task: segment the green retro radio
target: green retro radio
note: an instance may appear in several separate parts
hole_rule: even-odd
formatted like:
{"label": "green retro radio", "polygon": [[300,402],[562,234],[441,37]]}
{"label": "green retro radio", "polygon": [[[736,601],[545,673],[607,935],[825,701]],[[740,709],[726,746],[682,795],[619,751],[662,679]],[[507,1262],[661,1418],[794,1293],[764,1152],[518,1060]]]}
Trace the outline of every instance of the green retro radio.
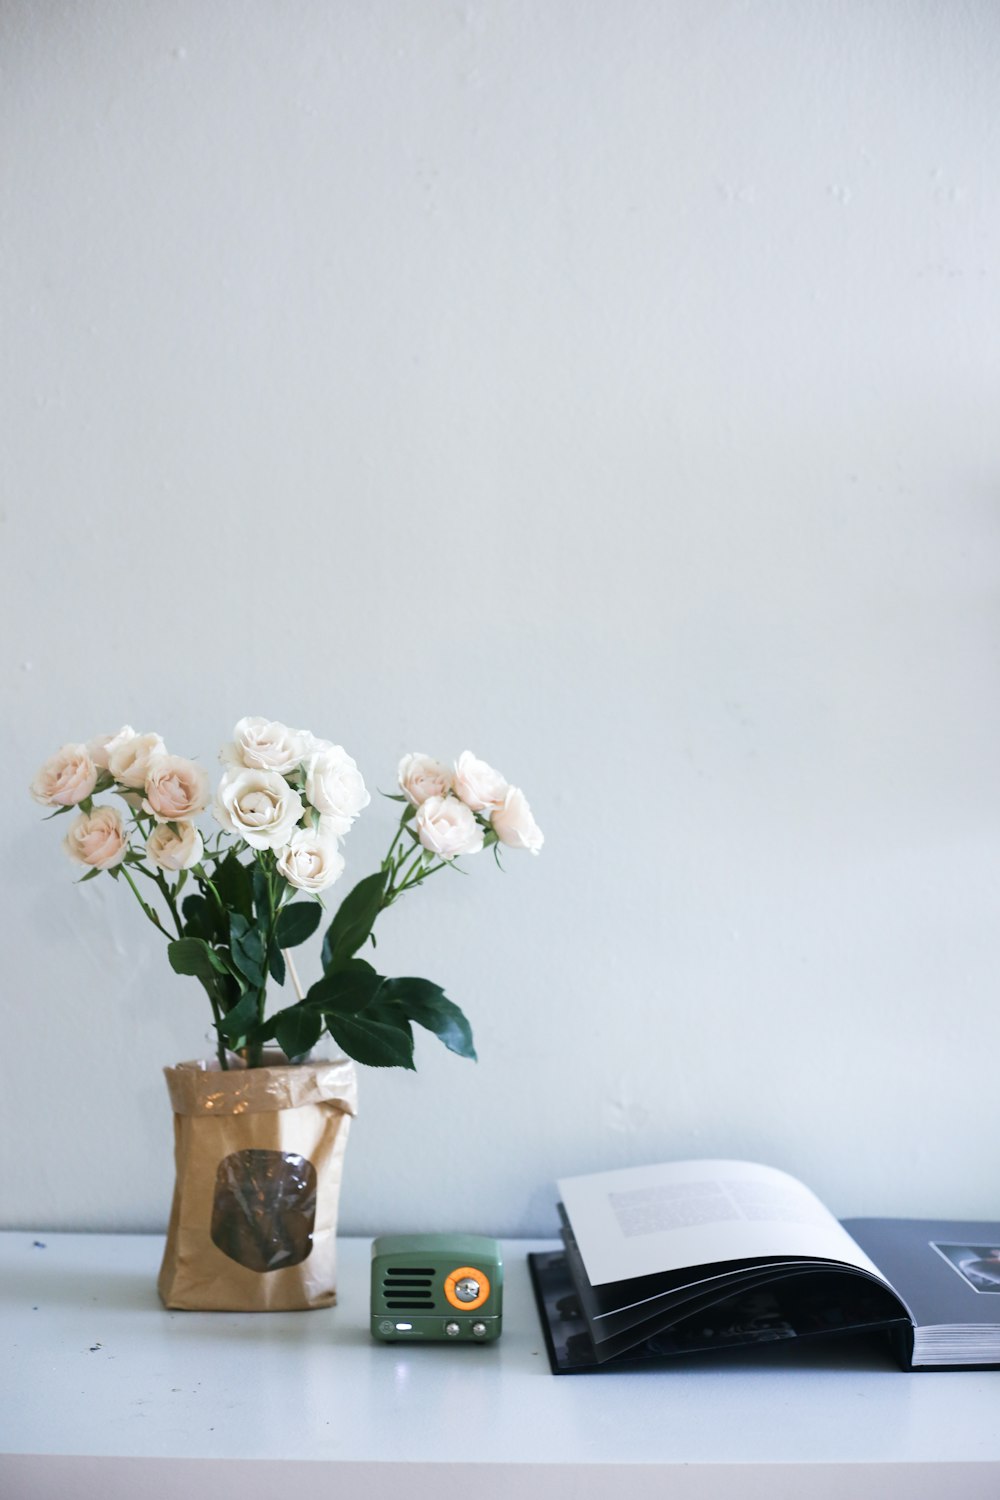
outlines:
{"label": "green retro radio", "polygon": [[500,1245],[494,1238],[472,1235],[414,1234],[379,1236],[372,1244],[371,1294],[371,1333],[380,1341],[406,1340],[481,1343],[494,1341],[501,1335],[503,1271]]}

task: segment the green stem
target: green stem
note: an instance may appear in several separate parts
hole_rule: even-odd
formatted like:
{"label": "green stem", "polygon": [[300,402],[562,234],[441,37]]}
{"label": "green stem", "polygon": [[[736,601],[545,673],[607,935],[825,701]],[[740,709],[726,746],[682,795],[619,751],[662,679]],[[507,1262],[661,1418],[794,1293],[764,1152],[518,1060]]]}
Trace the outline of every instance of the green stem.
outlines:
{"label": "green stem", "polygon": [[218,890],[206,873],[201,863],[193,867],[193,873],[200,883],[209,891],[222,915],[227,915],[227,910]]}
{"label": "green stem", "polygon": [[408,879],[394,891],[394,896],[398,896],[407,890],[414,888],[431,875],[443,869],[452,867],[453,861],[442,861],[437,864],[433,864],[421,870],[414,876]]}
{"label": "green stem", "polygon": [[[254,855],[256,865],[264,876],[267,904],[267,913],[257,911],[258,926],[263,928],[265,978],[257,995],[257,1019],[258,1029],[262,1028],[265,1018],[267,987],[267,959],[275,938],[278,916],[284,902],[290,894],[287,884],[278,873],[273,855],[269,856],[266,851]],[[264,1041],[250,1037],[241,1052],[249,1068],[261,1066]]]}
{"label": "green stem", "polygon": [[173,940],[170,933],[162,924],[154,910],[146,903],[126,867],[123,863],[120,868],[123,875],[135,895],[137,900],[147,917],[169,941]]}
{"label": "green stem", "polygon": [[[382,869],[385,870],[389,868],[392,863],[392,858],[397,845],[404,832],[408,825],[408,821],[405,810],[400,819],[399,825],[382,864]],[[407,856],[404,854],[404,861]]]}
{"label": "green stem", "polygon": [[415,872],[422,868],[427,851],[418,841],[412,849],[406,852],[399,862],[396,874],[402,874],[404,882],[410,879]]}
{"label": "green stem", "polygon": [[217,1055],[221,1070],[228,1071],[228,1062],[226,1054],[226,1043],[219,1029],[219,1024],[223,1016],[223,1012],[217,1000],[211,993],[207,991],[216,1030],[216,1043]]}
{"label": "green stem", "polygon": [[[404,867],[411,856],[412,851],[407,851],[391,868],[388,873],[388,879],[384,891],[381,904],[381,909],[387,908],[392,902],[406,877],[403,875]],[[411,870],[415,869],[419,861],[415,861],[411,866]]]}
{"label": "green stem", "polygon": [[178,939],[183,936],[183,926],[169,884],[162,872],[157,872],[156,882],[162,893],[172,916]]}

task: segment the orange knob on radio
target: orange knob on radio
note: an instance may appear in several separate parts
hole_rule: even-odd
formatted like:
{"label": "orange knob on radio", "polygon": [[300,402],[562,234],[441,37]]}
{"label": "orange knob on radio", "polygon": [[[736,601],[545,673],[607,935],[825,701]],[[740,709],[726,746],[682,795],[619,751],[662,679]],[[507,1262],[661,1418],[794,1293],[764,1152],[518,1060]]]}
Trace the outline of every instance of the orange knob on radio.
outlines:
{"label": "orange knob on radio", "polygon": [[490,1296],[490,1283],[485,1273],[475,1267],[463,1266],[451,1271],[445,1279],[444,1284],[445,1296],[451,1305],[461,1311],[473,1311],[482,1305]]}

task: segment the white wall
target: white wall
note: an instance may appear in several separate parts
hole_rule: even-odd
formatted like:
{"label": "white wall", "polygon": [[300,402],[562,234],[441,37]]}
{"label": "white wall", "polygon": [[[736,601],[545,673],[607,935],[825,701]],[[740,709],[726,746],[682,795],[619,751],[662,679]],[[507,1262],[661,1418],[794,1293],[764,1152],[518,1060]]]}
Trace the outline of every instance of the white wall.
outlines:
{"label": "white wall", "polygon": [[[207,1049],[201,990],[170,973],[155,936],[110,880],[75,888],[58,840],[24,790],[37,764],[58,745],[128,721],[209,762],[241,714],[277,716],[347,744],[372,784],[389,790],[402,752],[477,750],[526,788],[547,836],[545,854],[438,880],[383,920],[383,963],[442,981],[475,1022],[478,1067],[423,1041],[416,1075],[367,1073],[342,1202],[347,1231],[446,1226],[514,1233],[552,1230],[556,1175],[678,1156],[733,1154],[798,1172],[840,1213],[1000,1215],[997,1051],[1000,1040],[1000,453],[999,9],[995,4],[356,0],[19,3],[0,11],[4,331],[4,679],[9,771],[4,829],[3,1223],[22,1227],[161,1228],[172,1183],[170,1119],[159,1067]],[[348,844],[353,877],[370,870],[389,836],[391,804],[373,805]]]}

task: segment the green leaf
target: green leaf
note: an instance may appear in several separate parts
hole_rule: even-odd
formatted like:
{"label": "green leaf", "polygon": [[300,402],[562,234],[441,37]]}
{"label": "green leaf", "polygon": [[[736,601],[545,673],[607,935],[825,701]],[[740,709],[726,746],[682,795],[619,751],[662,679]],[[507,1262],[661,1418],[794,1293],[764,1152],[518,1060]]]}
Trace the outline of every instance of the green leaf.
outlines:
{"label": "green leaf", "polygon": [[300,1004],[280,1012],[274,1019],[274,1034],[278,1044],[290,1060],[306,1055],[316,1044],[323,1030],[323,1017],[319,1012],[308,1010]]}
{"label": "green leaf", "polygon": [[363,1015],[348,1016],[337,1014],[327,1016],[327,1028],[344,1052],[363,1064],[374,1067],[390,1067],[397,1066],[413,1070],[413,1039],[404,1017],[398,1020],[372,1020]]}
{"label": "green leaf", "polygon": [[218,1007],[219,1012],[224,1013],[235,1005],[243,992],[237,982],[230,975],[214,973],[211,977],[198,976],[200,983],[209,997],[214,1007]]}
{"label": "green leaf", "polygon": [[228,973],[225,963],[202,938],[185,937],[169,942],[167,948],[168,960],[176,973],[210,980],[216,973]]}
{"label": "green leaf", "polygon": [[379,871],[359,882],[343,900],[324,939],[322,958],[324,970],[341,967],[361,948],[368,938],[381,908],[387,872]]}
{"label": "green leaf", "polygon": [[250,983],[243,974],[235,962],[230,949],[226,946],[213,949],[214,956],[222,965],[227,979],[236,986],[238,994],[243,994],[251,987]]}
{"label": "green leaf", "polygon": [[75,805],[62,805],[45,817],[42,821],[48,821],[71,812],[78,812],[79,808]]}
{"label": "green leaf", "polygon": [[365,960],[355,959],[350,961],[341,968],[327,973],[308,990],[306,999],[309,1004],[325,1012],[335,1012],[339,1014],[353,1014],[368,1006],[375,998],[384,980]]}
{"label": "green leaf", "polygon": [[279,986],[284,986],[286,975],[286,966],[284,957],[280,949],[273,944],[268,954],[268,969],[272,977]]}
{"label": "green leaf", "polygon": [[265,946],[264,936],[258,928],[250,925],[246,918],[237,912],[231,912],[230,917],[230,935],[233,960],[240,972],[251,984],[260,987],[264,982]]}
{"label": "green leaf", "polygon": [[477,1061],[470,1024],[461,1009],[446,997],[441,987],[423,978],[404,978],[386,979],[378,997],[380,1001],[387,1000],[398,1002],[409,1019],[435,1034],[448,1049],[459,1055]]}
{"label": "green leaf", "polygon": [[80,884],[89,881],[97,877],[102,871],[96,868],[94,868],[73,883]]}
{"label": "green leaf", "polygon": [[233,1045],[243,1041],[251,1028],[257,1024],[259,1016],[257,995],[248,991],[232,1009],[225,1014],[217,1024],[217,1031]]}
{"label": "green leaf", "polygon": [[186,936],[202,938],[208,940],[215,936],[217,932],[215,920],[216,907],[203,895],[192,894],[185,898],[182,904]]}
{"label": "green leaf", "polygon": [[321,914],[321,908],[317,902],[302,901],[285,906],[279,914],[276,931],[276,940],[279,948],[285,949],[299,945],[311,936],[319,925]]}
{"label": "green leaf", "polygon": [[230,912],[238,912],[249,920],[253,918],[253,895],[250,872],[247,866],[241,863],[234,850],[230,852],[216,869],[213,882],[223,903]]}

